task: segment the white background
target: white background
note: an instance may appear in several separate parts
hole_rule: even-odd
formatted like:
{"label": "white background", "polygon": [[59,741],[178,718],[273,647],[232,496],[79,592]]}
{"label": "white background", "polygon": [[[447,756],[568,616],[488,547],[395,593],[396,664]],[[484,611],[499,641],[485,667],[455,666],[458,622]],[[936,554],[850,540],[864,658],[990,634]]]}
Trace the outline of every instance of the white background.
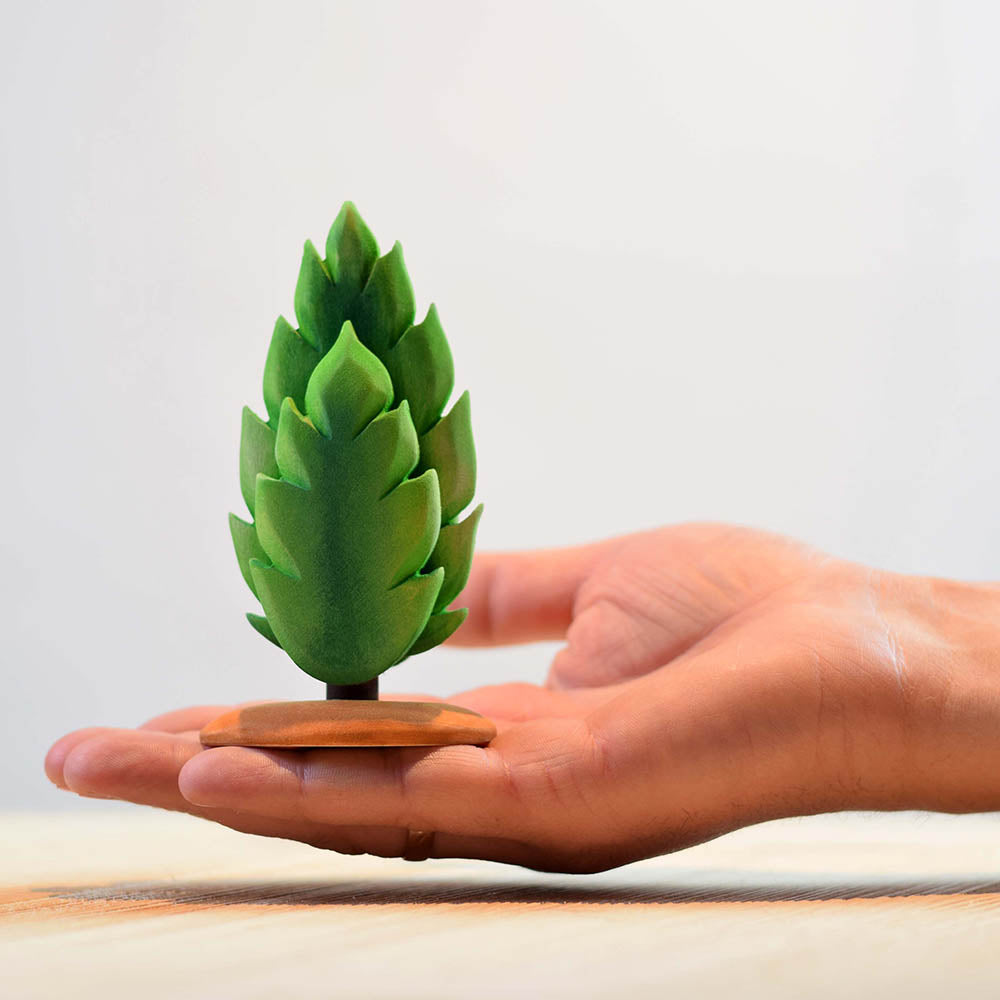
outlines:
{"label": "white background", "polygon": [[[682,519],[740,520],[798,536],[838,554],[903,571],[981,578],[1000,577],[998,346],[998,9],[987,3],[349,3],[175,3],[3,3],[0,15],[2,399],[2,659],[0,784],[6,805],[59,807],[75,800],[48,787],[40,770],[45,747],[63,731],[87,724],[128,725],[182,703],[317,695],[319,686],[249,628],[241,614],[254,606],[231,553],[225,514],[242,509],[236,472],[241,405],[260,407],[260,376],[274,317],[290,311],[302,240],[321,242],[343,199],[353,199],[384,246],[402,239],[421,314],[435,300],[451,340],[460,388],[471,388],[479,457],[483,548],[570,543]],[[552,646],[493,652],[433,651],[389,672],[384,687],[442,692],[507,677],[541,679]]]}

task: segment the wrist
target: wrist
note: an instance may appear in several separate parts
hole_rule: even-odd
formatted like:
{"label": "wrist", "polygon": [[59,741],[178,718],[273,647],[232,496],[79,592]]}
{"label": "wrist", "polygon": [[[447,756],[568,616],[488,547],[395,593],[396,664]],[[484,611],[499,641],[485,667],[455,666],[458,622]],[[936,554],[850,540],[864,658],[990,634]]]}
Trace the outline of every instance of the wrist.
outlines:
{"label": "wrist", "polygon": [[887,755],[897,773],[889,808],[908,808],[958,812],[1000,810],[1000,588],[991,584],[977,584],[929,578],[886,575],[882,583],[886,637],[882,666],[889,684],[896,687],[894,721],[896,754]]}

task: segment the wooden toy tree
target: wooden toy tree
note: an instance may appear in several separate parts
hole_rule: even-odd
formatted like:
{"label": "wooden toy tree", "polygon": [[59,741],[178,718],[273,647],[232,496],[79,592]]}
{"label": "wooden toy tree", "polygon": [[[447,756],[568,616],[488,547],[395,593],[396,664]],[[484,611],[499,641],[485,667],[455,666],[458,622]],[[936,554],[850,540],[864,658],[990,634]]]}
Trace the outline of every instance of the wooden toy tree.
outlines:
{"label": "wooden toy tree", "polygon": [[[265,706],[271,736],[284,725],[284,737],[267,745],[320,745],[321,730],[312,730],[303,744],[302,712],[327,729],[323,745],[383,743],[388,716],[398,729],[401,702],[362,707],[357,702],[378,699],[378,676],[392,666],[447,639],[464,621],[467,609],[448,610],[468,578],[481,505],[459,521],[475,492],[476,464],[467,392],[445,413],[455,380],[450,349],[433,304],[422,322],[414,325],[414,296],[398,242],[384,257],[354,206],[346,202],[330,230],[323,260],[311,242],[306,242],[294,300],[298,330],[280,316],[274,329],[262,379],[267,419],[244,408],[240,457],[240,486],[252,520],[229,516],[240,571],[264,610],[247,616],[256,631],[286,651],[301,669],[325,683],[330,704],[297,702]],[[439,718],[421,725],[408,705],[415,732],[405,742],[479,742],[492,725],[473,713],[445,706],[476,731],[460,739]],[[248,710],[243,710],[237,739],[231,713],[205,728],[203,742],[263,744],[260,727],[247,737]],[[345,722],[354,736],[344,737]]]}

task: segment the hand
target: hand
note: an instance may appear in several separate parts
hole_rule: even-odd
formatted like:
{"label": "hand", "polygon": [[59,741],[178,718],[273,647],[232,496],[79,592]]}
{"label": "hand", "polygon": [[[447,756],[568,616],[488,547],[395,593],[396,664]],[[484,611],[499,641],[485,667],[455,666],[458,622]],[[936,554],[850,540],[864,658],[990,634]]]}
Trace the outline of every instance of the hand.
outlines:
{"label": "hand", "polygon": [[1000,809],[1000,591],[997,587],[902,576],[843,562],[776,536],[717,525],[684,525],[568,550],[480,556],[460,604],[470,606],[470,618],[455,639],[470,646],[566,637],[543,688],[519,683],[482,688],[447,699],[493,717],[500,732],[489,748],[287,750],[201,749],[196,731],[226,706],[194,707],[158,717],[136,730],[81,730],[56,742],[45,767],[52,782],[83,795],[116,798],[192,813],[250,833],[289,838],[345,853],[402,854],[408,830],[435,831],[431,855],[485,858],[545,869],[591,872],[676,849],[764,819],[834,810],[924,808],[958,811]]}

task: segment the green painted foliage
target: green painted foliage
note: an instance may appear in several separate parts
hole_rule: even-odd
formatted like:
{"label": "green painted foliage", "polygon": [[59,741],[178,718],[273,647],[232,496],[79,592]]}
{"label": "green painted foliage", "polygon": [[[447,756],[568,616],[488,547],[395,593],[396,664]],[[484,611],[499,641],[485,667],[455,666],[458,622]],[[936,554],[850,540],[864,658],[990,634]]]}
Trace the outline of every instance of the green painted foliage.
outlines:
{"label": "green painted foliage", "polygon": [[407,656],[430,648],[450,636],[465,618],[466,609],[447,610],[467,580],[481,507],[457,522],[474,494],[476,466],[467,393],[445,414],[454,379],[450,350],[433,304],[422,322],[414,325],[414,298],[399,244],[380,258],[375,240],[352,205],[346,203],[330,230],[325,261],[307,241],[295,294],[297,330],[282,317],[276,322],[264,371],[263,389],[267,420],[244,409],[239,482],[252,522],[230,515],[231,531],[242,575],[266,613],[247,615],[254,629],[286,650],[302,669],[323,681],[345,684],[367,681]]}

